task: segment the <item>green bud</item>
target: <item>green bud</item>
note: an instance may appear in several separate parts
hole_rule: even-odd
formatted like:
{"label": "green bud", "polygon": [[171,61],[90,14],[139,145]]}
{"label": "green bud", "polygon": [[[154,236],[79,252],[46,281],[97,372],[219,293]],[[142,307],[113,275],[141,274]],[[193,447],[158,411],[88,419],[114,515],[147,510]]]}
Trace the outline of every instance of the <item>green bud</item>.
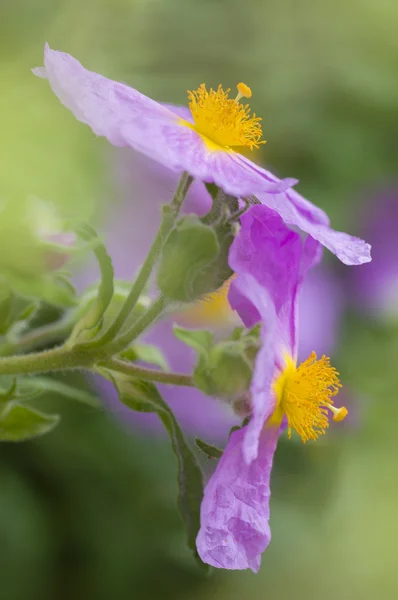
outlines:
{"label": "green bud", "polygon": [[194,379],[197,387],[209,395],[217,396],[223,398],[233,401],[246,393],[249,389],[252,377],[252,369],[249,362],[246,357],[244,345],[239,342],[226,341],[216,345],[211,349],[206,357],[200,357],[199,361],[194,374]]}
{"label": "green bud", "polygon": [[215,280],[213,273],[218,268],[217,259],[220,252],[220,246],[215,230],[201,222],[198,217],[190,215],[180,220],[169,236],[164,247],[158,273],[158,285],[161,291],[170,299],[182,302],[190,302],[220,287]]}

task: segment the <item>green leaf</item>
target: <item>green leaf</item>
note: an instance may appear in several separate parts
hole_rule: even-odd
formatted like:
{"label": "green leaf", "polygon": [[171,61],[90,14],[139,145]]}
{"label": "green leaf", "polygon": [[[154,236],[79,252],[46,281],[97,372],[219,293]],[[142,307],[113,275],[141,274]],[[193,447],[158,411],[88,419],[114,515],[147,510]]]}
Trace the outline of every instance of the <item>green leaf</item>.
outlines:
{"label": "green leaf", "polygon": [[85,390],[81,390],[73,386],[53,378],[45,377],[36,377],[32,378],[29,378],[28,383],[29,387],[25,396],[29,400],[29,393],[36,391],[37,393],[52,392],[95,408],[100,407],[99,399],[94,395]]}
{"label": "green leaf", "polygon": [[156,345],[141,343],[136,343],[121,353],[121,357],[132,362],[140,361],[157,366],[164,370],[168,370],[169,368],[167,361],[162,351]]}
{"label": "green leaf", "polygon": [[193,348],[200,354],[206,356],[208,353],[213,343],[213,335],[210,331],[206,330],[192,329],[187,329],[177,325],[174,325],[173,328],[174,335],[181,341],[187,345]]}
{"label": "green leaf", "polygon": [[223,451],[220,449],[216,447],[205,442],[198,437],[196,437],[195,440],[197,447],[210,459],[218,459],[222,457]]}
{"label": "green leaf", "polygon": [[94,302],[90,306],[87,312],[76,325],[71,337],[75,341],[83,332],[90,333],[87,337],[92,338],[101,326],[104,314],[112,300],[114,289],[114,273],[111,259],[107,252],[105,247],[98,236],[95,231],[91,226],[84,224],[76,231],[82,238],[88,242],[95,241],[93,249],[100,268],[101,275],[101,279],[97,295]]}
{"label": "green leaf", "polygon": [[16,442],[26,440],[43,435],[51,431],[59,423],[60,417],[57,415],[49,415],[16,402],[9,402],[4,408],[0,416],[0,441]]}
{"label": "green leaf", "polygon": [[118,392],[121,402],[135,411],[156,413],[163,423],[169,435],[178,465],[178,483],[179,487],[178,506],[187,531],[187,544],[203,568],[203,564],[197,553],[195,541],[200,525],[200,506],[203,495],[203,483],[201,470],[193,453],[184,437],[181,429],[171,409],[161,396],[154,384],[114,373],[107,372],[106,376],[110,377]]}

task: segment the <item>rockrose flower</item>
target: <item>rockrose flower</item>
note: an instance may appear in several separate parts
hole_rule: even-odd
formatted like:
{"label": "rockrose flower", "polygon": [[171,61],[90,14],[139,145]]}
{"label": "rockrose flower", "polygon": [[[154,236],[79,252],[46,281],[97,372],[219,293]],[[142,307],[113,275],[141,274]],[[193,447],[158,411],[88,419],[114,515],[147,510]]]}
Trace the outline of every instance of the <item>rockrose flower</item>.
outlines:
{"label": "rockrose flower", "polygon": [[113,145],[133,148],[178,173],[185,171],[198,180],[215,184],[234,197],[243,198],[255,195],[258,201],[276,210],[288,224],[295,225],[318,240],[347,264],[361,264],[370,260],[370,247],[361,240],[330,229],[327,215],[290,188],[298,182],[291,178],[281,180],[236,151],[249,151],[265,143],[262,139],[261,118],[251,115],[249,105],[240,103],[242,98],[251,98],[252,92],[246,84],[239,83],[237,87],[238,92],[235,98],[229,98],[229,89],[224,91],[221,85],[215,90],[206,88],[202,83],[197,90],[188,92],[189,108],[162,105],[129,87],[87,70],[75,59],[68,54],[52,50],[46,44],[44,58],[45,67],[34,69],[35,74],[48,79],[53,90],[65,106],[70,109],[78,120],[89,125],[95,134],[106,137]]}
{"label": "rockrose flower", "polygon": [[287,427],[289,438],[294,430],[304,442],[317,439],[328,427],[329,413],[336,422],[345,418],[347,409],[334,407],[333,399],[340,387],[338,374],[326,356],[318,358],[314,352],[301,364],[297,365],[297,325],[296,318],[298,294],[306,272],[320,260],[321,245],[309,235],[304,243],[300,235],[286,227],[279,215],[264,206],[251,207],[242,219],[242,228],[230,250],[230,265],[237,274],[229,293],[229,301],[249,328],[260,321],[262,345],[257,357],[251,390],[251,418],[248,425],[232,433],[214,474],[207,484],[201,510],[201,527],[197,540],[198,551],[203,561],[216,567],[230,569],[259,569],[262,554],[270,540],[269,513],[270,479],[273,457],[280,433]]}

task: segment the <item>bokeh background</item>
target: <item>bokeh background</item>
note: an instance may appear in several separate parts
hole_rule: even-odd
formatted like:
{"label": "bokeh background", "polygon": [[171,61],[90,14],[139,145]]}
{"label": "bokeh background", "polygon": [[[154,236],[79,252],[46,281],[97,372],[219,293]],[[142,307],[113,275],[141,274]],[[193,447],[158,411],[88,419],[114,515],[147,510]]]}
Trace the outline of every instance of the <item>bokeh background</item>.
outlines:
{"label": "bokeh background", "polygon": [[[271,521],[273,540],[263,559],[261,574],[217,572],[210,579],[203,576],[184,549],[184,534],[175,506],[175,463],[165,439],[141,429],[132,429],[107,411],[72,405],[53,396],[47,401],[65,416],[59,428],[41,440],[0,447],[0,593],[2,600],[106,600],[169,598],[231,600],[242,597],[273,600],[313,598],[351,600],[395,599],[398,595],[396,544],[398,537],[398,371],[396,367],[398,355],[398,144],[398,4],[390,0],[201,0],[35,0],[17,0],[0,4],[0,197],[19,203],[32,194],[54,202],[62,213],[90,220],[106,233],[116,214],[139,204],[140,181],[133,184],[131,190],[115,185],[115,165],[124,159],[61,106],[46,84],[33,76],[29,69],[42,63],[44,41],[79,58],[86,67],[127,83],[163,102],[185,103],[187,89],[195,89],[203,81],[232,87],[241,79],[253,87],[252,108],[261,115],[267,144],[258,158],[278,175],[300,178],[299,191],[330,213],[334,227],[369,237],[377,257],[374,267],[345,268],[329,255],[325,257],[332,285],[318,294],[316,324],[321,336],[331,297],[341,311],[332,326],[337,338],[332,355],[345,385],[345,399],[353,415],[346,426],[312,445],[283,441],[278,449],[272,483]],[[75,385],[88,386],[81,376],[74,375]]]}

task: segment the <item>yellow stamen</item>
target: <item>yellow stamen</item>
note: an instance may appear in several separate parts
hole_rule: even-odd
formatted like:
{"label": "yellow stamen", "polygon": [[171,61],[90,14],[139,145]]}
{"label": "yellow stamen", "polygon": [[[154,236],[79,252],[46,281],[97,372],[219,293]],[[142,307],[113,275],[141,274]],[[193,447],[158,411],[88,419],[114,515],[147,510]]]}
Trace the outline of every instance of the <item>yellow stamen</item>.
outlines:
{"label": "yellow stamen", "polygon": [[245,84],[241,82],[237,86],[238,93],[236,97],[235,96],[235,101],[237,102],[243,97],[250,99],[252,95],[252,92],[250,87]]}
{"label": "yellow stamen", "polygon": [[290,357],[286,358],[286,367],[274,383],[274,388],[277,398],[277,407],[275,413],[280,417],[285,414],[288,422],[288,436],[291,437],[291,430],[294,429],[301,437],[304,443],[311,439],[317,439],[320,434],[324,434],[329,425],[328,414],[328,409],[334,413],[333,419],[338,422],[343,420],[349,414],[345,407],[338,408],[334,407],[332,397],[337,394],[341,386],[336,369],[331,366],[329,357],[323,356],[318,360],[314,351],[307,359],[297,367],[295,363]]}
{"label": "yellow stamen", "polygon": [[235,146],[245,147],[251,150],[266,142],[261,140],[262,130],[260,123],[261,118],[251,115],[249,105],[243,105],[238,102],[243,97],[251,98],[251,89],[241,82],[237,87],[239,92],[235,100],[228,97],[230,89],[224,91],[221,85],[215,90],[207,90],[205,84],[201,84],[196,91],[188,91],[189,105],[195,125],[182,120],[182,124],[193,129],[203,137],[209,149],[214,150],[229,150]]}
{"label": "yellow stamen", "polygon": [[333,415],[333,421],[338,422],[340,422],[344,420],[348,414],[348,412],[347,408],[343,406],[344,407],[337,408],[329,404],[326,406],[332,411]]}

